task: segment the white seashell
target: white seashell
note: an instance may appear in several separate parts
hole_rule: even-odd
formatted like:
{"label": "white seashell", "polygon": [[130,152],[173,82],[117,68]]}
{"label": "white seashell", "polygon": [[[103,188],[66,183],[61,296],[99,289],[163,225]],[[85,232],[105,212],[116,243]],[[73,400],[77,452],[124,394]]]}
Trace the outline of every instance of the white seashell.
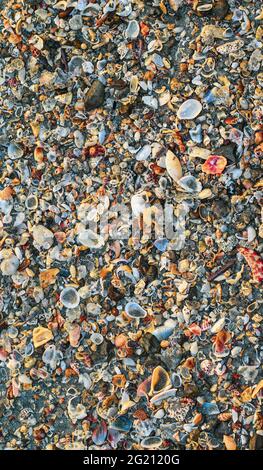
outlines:
{"label": "white seashell", "polygon": [[85,142],[83,134],[78,130],[77,130],[75,131],[74,132],[74,141],[77,148],[82,148],[84,145],[84,140]]}
{"label": "white seashell", "polygon": [[247,239],[248,243],[252,242],[256,237],[256,233],[255,229],[251,226],[250,225],[247,229]]}
{"label": "white seashell", "polygon": [[16,273],[20,263],[18,258],[14,255],[11,255],[9,258],[5,259],[1,262],[0,268],[3,276],[11,276]]}
{"label": "white seashell", "polygon": [[159,105],[162,106],[166,104],[170,101],[170,92],[168,91],[166,91],[160,95],[159,98]]}
{"label": "white seashell", "polygon": [[78,236],[78,242],[85,246],[92,249],[93,248],[97,248],[97,249],[101,248],[104,244],[104,240],[103,236],[99,235],[98,235],[91,230],[87,229],[80,232]]}
{"label": "white seashell", "polygon": [[74,15],[71,19],[70,17],[69,24],[70,28],[75,31],[76,30],[78,30],[82,28],[83,24],[82,20],[82,16],[80,15]]}
{"label": "white seashell", "polygon": [[222,330],[225,324],[225,318],[222,318],[220,319],[213,325],[211,329],[211,333],[217,333]]}
{"label": "white seashell", "polygon": [[168,173],[174,181],[178,181],[182,176],[182,169],[181,164],[179,160],[174,154],[172,151],[168,150],[166,154],[166,168]]}
{"label": "white seashell", "polygon": [[8,157],[12,159],[12,160],[17,159],[22,157],[24,152],[23,151],[22,147],[15,143],[10,143],[7,148],[8,156]]}
{"label": "white seashell", "polygon": [[196,118],[200,113],[202,110],[202,106],[200,102],[194,99],[189,99],[183,103],[179,108],[177,112],[177,115],[178,119],[189,120]]}
{"label": "white seashell", "polygon": [[136,39],[138,36],[140,32],[140,30],[139,23],[135,20],[133,20],[129,22],[127,28],[125,32],[125,37],[128,39]]}
{"label": "white seashell", "polygon": [[158,327],[154,330],[152,334],[160,341],[165,340],[172,334],[176,326],[176,322],[172,319],[167,319],[163,325]]}
{"label": "white seashell", "polygon": [[202,186],[200,182],[194,177],[190,175],[188,175],[181,178],[176,182],[186,191],[192,193],[196,192],[200,192],[202,190]]}
{"label": "white seashell", "polygon": [[74,425],[77,421],[77,420],[84,419],[87,415],[86,408],[80,403],[75,406],[74,405],[72,402],[78,397],[75,396],[71,398],[68,403],[68,413],[70,418]]}
{"label": "white seashell", "polygon": [[70,309],[75,308],[79,305],[80,299],[79,293],[78,292],[75,288],[71,287],[67,287],[62,290],[60,294],[60,301],[65,307]]}
{"label": "white seashell", "polygon": [[176,389],[172,389],[164,391],[163,391],[151,398],[150,403],[155,405],[159,405],[162,401],[168,399],[166,398],[174,397],[176,394]]}
{"label": "white seashell", "polygon": [[145,96],[143,96],[142,100],[145,105],[146,103],[146,106],[148,106],[154,109],[158,109],[158,100],[154,97],[147,95]]}
{"label": "white seashell", "polygon": [[189,154],[190,158],[200,158],[206,160],[211,154],[211,150],[205,149],[206,148],[197,147],[193,147],[190,152]]}
{"label": "white seashell", "polygon": [[38,206],[38,200],[37,196],[36,196],[32,194],[28,196],[25,202],[26,208],[29,210],[35,210]]}
{"label": "white seashell", "polygon": [[149,145],[144,145],[146,146],[142,147],[136,155],[135,157],[137,161],[143,161],[147,159],[151,153],[151,146]]}
{"label": "white seashell", "polygon": [[43,248],[47,249],[51,247],[52,245],[54,236],[52,232],[48,229],[42,225],[37,225],[33,227],[33,233],[32,231],[34,242],[35,240],[36,244]]}
{"label": "white seashell", "polygon": [[79,383],[83,384],[84,388],[87,390],[91,388],[92,382],[90,376],[89,377],[88,373],[83,373],[79,375]]}
{"label": "white seashell", "polygon": [[131,318],[139,319],[144,318],[147,316],[147,312],[138,304],[135,302],[130,302],[126,304],[125,309],[126,314]]}

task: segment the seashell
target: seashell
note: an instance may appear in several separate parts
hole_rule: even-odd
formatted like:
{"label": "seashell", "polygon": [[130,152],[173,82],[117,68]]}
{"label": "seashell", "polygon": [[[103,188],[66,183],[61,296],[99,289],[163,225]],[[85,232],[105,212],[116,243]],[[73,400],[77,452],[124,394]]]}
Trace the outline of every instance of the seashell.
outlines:
{"label": "seashell", "polygon": [[224,170],[227,164],[227,160],[224,156],[214,155],[210,155],[202,166],[202,171],[206,173],[207,174],[216,175],[220,175]]}
{"label": "seashell", "polygon": [[239,247],[238,250],[244,257],[246,260],[252,272],[252,275],[253,281],[260,283],[263,281],[263,261],[260,255],[255,251],[249,248],[243,247]]}
{"label": "seashell", "polygon": [[137,75],[133,75],[131,78],[130,83],[130,92],[133,93],[137,93],[137,92],[139,88],[139,80]]}
{"label": "seashell", "polygon": [[167,239],[163,238],[164,239],[159,239],[154,242],[154,245],[159,251],[164,252],[165,252],[169,243],[169,241]]}
{"label": "seashell", "polygon": [[162,326],[158,327],[154,330],[152,334],[160,341],[166,340],[166,339],[172,335],[176,326],[176,322],[173,320],[171,319],[167,319]]}
{"label": "seashell", "polygon": [[44,159],[44,152],[42,147],[41,146],[37,146],[34,150],[34,157],[35,161],[39,162],[37,163],[42,163]]}
{"label": "seashell", "polygon": [[80,15],[73,15],[69,20],[69,24],[70,28],[74,31],[76,31],[82,28],[83,24],[82,20],[82,16]]}
{"label": "seashell", "polygon": [[94,444],[98,446],[102,445],[105,441],[107,436],[107,423],[106,425],[105,421],[102,421],[95,429],[92,434],[92,440]]}
{"label": "seashell", "polygon": [[23,148],[19,145],[15,143],[10,143],[7,148],[8,157],[12,159],[13,160],[17,159],[22,157],[24,153]]}
{"label": "seashell", "polygon": [[42,225],[37,225],[33,227],[32,235],[34,240],[37,245],[45,249],[49,249],[52,245],[54,236],[52,232],[48,229]]}
{"label": "seashell", "polygon": [[99,235],[98,235],[91,230],[87,229],[80,232],[78,236],[78,242],[87,247],[91,249],[97,249],[101,248],[104,244],[105,242],[103,236]]}
{"label": "seashell", "polygon": [[72,347],[77,347],[78,345],[81,333],[81,329],[79,325],[75,324],[70,324],[70,325],[67,329],[67,330],[69,334],[69,342]]}
{"label": "seashell", "polygon": [[103,343],[104,339],[102,335],[98,333],[92,333],[92,335],[90,337],[91,342],[94,344],[99,345]]}
{"label": "seashell", "polygon": [[2,201],[6,201],[12,198],[12,196],[14,193],[14,191],[12,187],[11,186],[7,186],[7,187],[0,191],[0,200]]}
{"label": "seashell", "polygon": [[161,367],[162,366],[157,366],[153,371],[152,377],[151,378],[151,382],[150,395],[157,394],[162,392],[170,388],[171,388],[171,381],[169,375],[166,370]]}
{"label": "seashell", "polygon": [[46,288],[50,285],[55,283],[57,275],[60,271],[58,268],[53,268],[40,272],[39,277],[40,281],[40,285],[42,288]]}
{"label": "seashell", "polygon": [[137,161],[143,161],[147,159],[150,156],[151,152],[151,146],[149,145],[145,145],[145,146],[141,148],[137,154],[136,153],[135,157]]}
{"label": "seashell", "polygon": [[53,363],[56,359],[56,349],[55,345],[49,345],[45,350],[42,356],[42,359],[45,364],[49,364]]}
{"label": "seashell", "polygon": [[35,348],[37,348],[43,345],[54,338],[53,337],[52,331],[47,328],[41,327],[37,327],[33,329],[33,343]]}
{"label": "seashell", "polygon": [[202,4],[197,6],[196,11],[201,12],[210,12],[213,7],[213,4],[211,3],[205,3],[207,4]]}
{"label": "seashell", "polygon": [[90,389],[92,385],[92,381],[88,373],[83,373],[79,375],[79,379],[78,382],[83,385],[86,390],[88,390]]}
{"label": "seashell", "polygon": [[202,110],[202,106],[200,102],[194,99],[189,99],[183,103],[179,108],[177,112],[177,115],[178,119],[183,120],[190,120],[194,119],[200,114]]}
{"label": "seashell", "polygon": [[168,0],[169,4],[169,5],[173,10],[173,11],[177,12],[179,8],[183,3],[183,0]]}
{"label": "seashell", "polygon": [[233,437],[228,435],[224,435],[223,437],[223,441],[227,450],[234,451],[232,450],[237,450],[237,446],[235,441]]}
{"label": "seashell", "polygon": [[211,333],[217,333],[222,330],[225,324],[225,318],[223,318],[219,319],[216,323],[215,322],[211,329]]}
{"label": "seashell", "polygon": [[188,175],[181,178],[176,183],[186,191],[192,193],[196,192],[200,192],[202,190],[202,186],[200,182],[194,177],[192,175]]}
{"label": "seashell", "polygon": [[137,389],[137,394],[139,397],[143,397],[144,395],[147,399],[150,392],[151,386],[152,377],[150,376],[139,385]]}
{"label": "seashell", "polygon": [[75,308],[79,305],[80,299],[79,293],[78,292],[75,288],[71,287],[67,287],[62,290],[60,294],[60,302],[67,308],[71,309]]}
{"label": "seashell", "polygon": [[163,391],[157,394],[151,398],[150,403],[156,406],[160,405],[160,404],[162,401],[167,399],[176,395],[176,389],[168,389],[170,390]]}
{"label": "seashell", "polygon": [[136,39],[138,36],[140,32],[140,30],[139,23],[135,20],[133,20],[129,22],[125,32],[125,37],[128,39]]}
{"label": "seashell", "polygon": [[198,196],[200,200],[204,199],[207,199],[211,197],[213,193],[212,192],[210,188],[206,188],[204,189],[200,192]]}
{"label": "seashell", "polygon": [[190,130],[189,133],[192,141],[193,141],[200,144],[202,141],[202,128],[201,124],[198,124],[198,126],[196,126],[196,128]]}
{"label": "seashell", "polygon": [[138,319],[144,318],[147,316],[147,312],[138,304],[135,302],[128,302],[125,307],[125,311],[128,316],[128,317]]}
{"label": "seashell", "polygon": [[223,28],[213,25],[205,25],[202,29],[200,35],[204,40],[208,40],[216,38],[217,39],[223,39],[225,30],[225,28]]}
{"label": "seashell", "polygon": [[230,341],[231,337],[231,335],[228,331],[222,330],[220,330],[216,335],[216,336],[212,338],[213,344],[214,342],[214,347],[215,353],[219,354],[224,353],[226,344]]}
{"label": "seashell", "polygon": [[26,208],[29,210],[33,210],[37,209],[38,205],[38,200],[37,196],[33,195],[29,195],[26,200],[25,203]]}
{"label": "seashell", "polygon": [[234,52],[236,52],[242,48],[243,48],[244,44],[244,41],[240,39],[237,39],[237,40],[227,43],[221,45],[217,47],[217,51],[221,54],[224,55],[228,55]]}
{"label": "seashell", "polygon": [[132,426],[132,422],[128,415],[123,415],[119,416],[112,422],[111,427],[113,429],[122,432],[129,432]]}
{"label": "seashell", "polygon": [[165,159],[166,167],[167,171],[173,180],[177,182],[182,176],[182,169],[181,164],[179,160],[174,154],[172,151],[168,150],[166,154],[166,161]]}
{"label": "seashell", "polygon": [[74,396],[69,400],[68,405],[68,413],[70,418],[74,425],[78,420],[84,419],[87,415],[86,409],[83,404],[79,403],[76,405],[74,405],[73,401],[76,401],[77,396]]}
{"label": "seashell", "polygon": [[131,204],[132,212],[134,217],[137,217],[146,210],[149,206],[147,199],[148,199],[147,194],[146,192],[141,192],[143,193],[133,195],[131,198]]}
{"label": "seashell", "polygon": [[17,272],[18,268],[20,263],[18,258],[14,255],[11,255],[11,256],[5,259],[1,262],[0,267],[2,275],[7,276],[11,276]]}
{"label": "seashell", "polygon": [[74,142],[77,148],[81,149],[84,145],[85,140],[83,135],[79,130],[75,130],[77,131],[74,131]]}
{"label": "seashell", "polygon": [[158,109],[158,101],[155,97],[148,95],[142,97],[142,100],[145,105],[154,109]]}
{"label": "seashell", "polygon": [[40,130],[40,124],[38,122],[34,121],[33,120],[30,124],[34,137],[37,138],[39,134]]}
{"label": "seashell", "polygon": [[141,446],[146,449],[155,449],[159,448],[162,444],[163,440],[160,437],[156,436],[145,437],[141,442]]}
{"label": "seashell", "polygon": [[85,61],[83,57],[81,56],[73,56],[69,62],[68,65],[68,70],[70,74],[78,75],[81,73],[83,65]]}
{"label": "seashell", "polygon": [[85,97],[85,106],[87,111],[90,111],[99,107],[101,107],[104,102],[105,98],[105,87],[101,81],[99,80],[94,80],[92,84],[87,93]]}

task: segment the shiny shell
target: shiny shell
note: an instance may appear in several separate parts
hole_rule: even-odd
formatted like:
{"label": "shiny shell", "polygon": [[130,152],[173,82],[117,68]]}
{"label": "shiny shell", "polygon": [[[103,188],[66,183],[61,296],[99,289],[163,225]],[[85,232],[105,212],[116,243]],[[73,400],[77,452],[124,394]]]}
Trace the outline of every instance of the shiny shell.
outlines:
{"label": "shiny shell", "polygon": [[166,370],[162,367],[161,366],[157,366],[154,370],[152,375],[151,382],[151,386],[150,393],[151,395],[160,393],[166,390],[171,387],[171,381],[169,375]]}
{"label": "shiny shell", "polygon": [[202,110],[202,106],[200,102],[194,99],[189,99],[183,103],[179,108],[177,112],[177,115],[178,119],[183,120],[190,120],[194,119],[200,114]]}
{"label": "shiny shell", "polygon": [[71,287],[67,287],[62,290],[60,296],[60,301],[65,307],[70,309],[75,308],[79,305],[80,299],[79,293],[78,292],[75,288]]}
{"label": "shiny shell", "polygon": [[190,175],[189,176],[185,176],[181,178],[181,179],[177,181],[177,184],[186,191],[192,193],[196,192],[200,192],[202,190],[202,186],[200,182],[194,177]]}
{"label": "shiny shell", "polygon": [[174,154],[172,151],[168,150],[166,154],[166,168],[168,173],[174,181],[178,181],[182,176],[182,169],[181,164],[179,160]]}
{"label": "shiny shell", "polygon": [[216,155],[210,155],[202,166],[202,171],[207,174],[214,175],[220,175],[224,170],[227,164],[227,160],[225,157]]}
{"label": "shiny shell", "polygon": [[135,319],[139,319],[144,318],[147,316],[147,312],[138,304],[135,302],[129,302],[125,307],[125,311],[128,317]]}

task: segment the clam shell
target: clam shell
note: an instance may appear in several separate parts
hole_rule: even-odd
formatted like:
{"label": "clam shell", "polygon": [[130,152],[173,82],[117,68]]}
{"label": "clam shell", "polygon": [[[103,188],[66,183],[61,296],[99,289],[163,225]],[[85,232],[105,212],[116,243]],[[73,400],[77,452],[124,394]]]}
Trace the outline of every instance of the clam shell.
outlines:
{"label": "clam shell", "polygon": [[169,375],[166,370],[162,367],[158,366],[154,369],[151,380],[151,384],[150,395],[161,393],[171,387],[171,381]]}
{"label": "clam shell", "polygon": [[157,394],[151,398],[150,403],[157,406],[158,405],[164,400],[169,399],[167,398],[174,397],[176,394],[176,389],[170,389],[168,390],[167,390]]}
{"label": "clam shell", "polygon": [[155,329],[152,334],[160,341],[165,340],[170,336],[171,336],[175,328],[176,324],[175,320],[169,319],[165,321],[164,325],[161,326]]}
{"label": "clam shell", "polygon": [[33,329],[33,343],[35,348],[37,348],[43,345],[54,338],[53,337],[52,331],[47,328],[42,327],[38,327]]}
{"label": "clam shell", "polygon": [[79,305],[80,299],[79,293],[78,292],[75,288],[71,287],[67,287],[62,290],[60,294],[60,301],[65,307],[70,309],[75,308]]}
{"label": "clam shell", "polygon": [[147,312],[138,304],[135,302],[130,302],[126,304],[125,309],[126,314],[131,318],[139,319],[144,318],[147,316]]}
{"label": "clam shell", "polygon": [[183,103],[179,108],[177,112],[177,115],[178,119],[187,120],[191,120],[195,118],[200,114],[202,110],[202,106],[200,102],[194,99],[189,99]]}
{"label": "clam shell", "polygon": [[168,173],[174,181],[178,181],[182,176],[182,169],[181,164],[179,160],[174,154],[172,151],[168,150],[166,154],[166,168]]}
{"label": "clam shell", "polygon": [[181,178],[181,179],[177,181],[178,185],[184,189],[186,191],[192,193],[196,192],[200,192],[202,190],[202,186],[200,182],[194,177],[192,175],[188,175]]}

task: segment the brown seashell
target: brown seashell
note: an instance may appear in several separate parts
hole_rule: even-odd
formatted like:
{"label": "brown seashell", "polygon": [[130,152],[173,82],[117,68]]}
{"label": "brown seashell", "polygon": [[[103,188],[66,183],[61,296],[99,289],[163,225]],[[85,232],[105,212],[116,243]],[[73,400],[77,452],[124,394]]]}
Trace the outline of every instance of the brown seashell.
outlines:
{"label": "brown seashell", "polygon": [[235,441],[233,437],[231,436],[224,435],[223,440],[224,443],[227,450],[236,450],[237,448],[236,442]]}
{"label": "brown seashell", "polygon": [[44,157],[43,148],[39,146],[35,148],[34,153],[34,159],[38,162],[40,163],[43,162]]}
{"label": "brown seashell", "polygon": [[50,285],[55,283],[57,274],[59,273],[59,269],[57,268],[53,268],[43,271],[39,274],[40,284],[42,288],[46,288]]}
{"label": "brown seashell", "polygon": [[54,338],[53,337],[52,331],[47,328],[41,327],[35,327],[33,331],[33,339],[34,347],[37,348],[43,345]]}
{"label": "brown seashell", "polygon": [[112,377],[112,381],[113,385],[117,387],[118,388],[124,388],[124,387],[126,383],[126,379],[124,375],[122,374],[117,374]]}
{"label": "brown seashell", "polygon": [[151,380],[151,384],[150,395],[156,394],[166,390],[170,388],[171,386],[171,381],[169,375],[166,370],[162,367],[158,366],[154,369]]}
{"label": "brown seashell", "polygon": [[13,187],[8,186],[1,191],[0,192],[0,200],[7,200],[11,199],[14,192],[15,191],[11,188]]}

